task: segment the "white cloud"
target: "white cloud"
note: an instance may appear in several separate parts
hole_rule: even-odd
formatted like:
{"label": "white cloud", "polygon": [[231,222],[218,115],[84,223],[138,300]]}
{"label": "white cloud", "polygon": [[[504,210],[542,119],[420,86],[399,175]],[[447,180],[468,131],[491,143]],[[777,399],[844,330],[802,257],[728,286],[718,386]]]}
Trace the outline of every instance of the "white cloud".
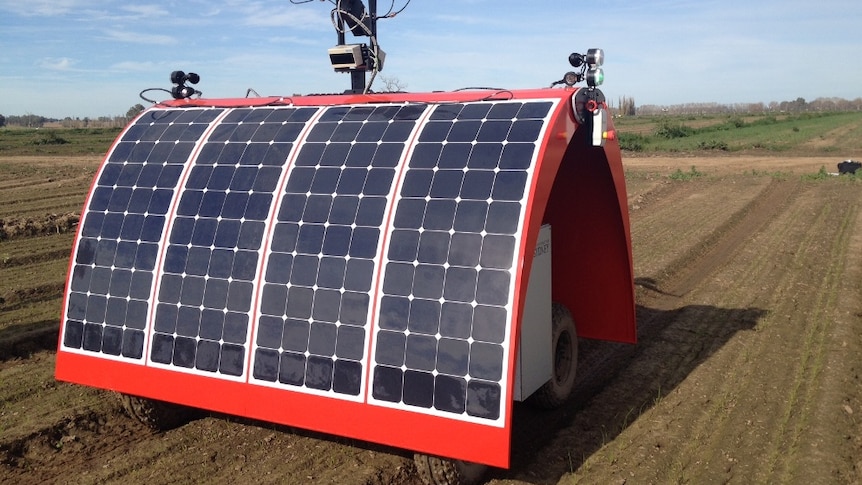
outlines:
{"label": "white cloud", "polygon": [[149,61],[142,62],[132,61],[123,61],[111,65],[109,69],[113,71],[121,71],[144,72],[152,72],[157,69],[163,68],[160,64]]}
{"label": "white cloud", "polygon": [[26,1],[14,0],[0,0],[0,10],[10,11],[18,15],[29,17],[34,16],[58,16],[67,14],[67,13],[89,7],[94,3],[100,3],[86,0],[30,0]]}
{"label": "white cloud", "polygon": [[319,16],[303,12],[283,12],[276,14],[272,13],[266,14],[247,16],[243,23],[246,25],[257,27],[278,27],[307,29],[312,28],[316,30],[320,20]]}
{"label": "white cloud", "polygon": [[70,71],[78,61],[67,57],[62,57],[60,58],[44,58],[38,61],[38,66],[45,69],[57,71]]}
{"label": "white cloud", "polygon": [[276,36],[268,38],[268,42],[275,44],[292,44],[312,46],[320,44],[317,40],[311,39],[309,37],[291,36]]}
{"label": "white cloud", "polygon": [[141,44],[147,44],[168,45],[176,42],[175,38],[169,35],[149,34],[135,32],[114,30],[109,30],[104,32],[109,40],[121,42]]}
{"label": "white cloud", "polygon": [[318,30],[332,24],[328,19],[329,9],[303,8],[288,4],[266,5],[260,2],[234,4],[230,10],[238,10],[245,17],[240,21],[244,25],[258,27],[280,27]]}
{"label": "white cloud", "polygon": [[457,24],[475,26],[479,25],[494,26],[499,27],[506,24],[497,20],[491,16],[453,15],[455,14],[441,14],[434,16],[433,20],[428,23],[430,24],[444,26],[448,24]]}
{"label": "white cloud", "polygon": [[141,17],[161,17],[166,16],[170,13],[159,5],[147,4],[145,5],[130,5],[121,7],[121,9]]}

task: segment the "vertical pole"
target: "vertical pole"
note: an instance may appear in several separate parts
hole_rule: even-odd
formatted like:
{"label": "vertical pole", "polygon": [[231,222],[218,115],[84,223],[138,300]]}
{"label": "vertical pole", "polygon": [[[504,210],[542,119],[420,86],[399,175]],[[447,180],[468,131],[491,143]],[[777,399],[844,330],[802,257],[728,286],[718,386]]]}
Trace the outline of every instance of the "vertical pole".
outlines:
{"label": "vertical pole", "polygon": [[369,0],[369,13],[371,21],[369,27],[371,31],[372,36],[376,38],[377,34],[377,30],[376,26],[377,16],[376,17],[377,9],[377,0]]}
{"label": "vertical pole", "polygon": [[[364,93],[366,89],[366,77],[365,70],[350,69],[351,79],[351,93],[358,94]],[[371,33],[369,36],[370,40],[371,48],[376,44],[376,37],[377,33],[376,24],[377,0],[369,0],[369,8],[368,12],[369,20],[366,24]],[[339,12],[337,16],[337,35],[338,45],[345,44],[344,22]],[[342,0],[336,1],[336,8],[340,11],[342,7]],[[362,1],[360,0],[349,0],[347,4],[352,5],[353,1]]]}
{"label": "vertical pole", "polygon": [[[360,94],[365,92],[367,86],[366,81],[366,74],[364,70],[351,70],[351,91],[355,94]],[[369,37],[369,43],[371,44],[373,39],[373,43],[376,43],[376,37],[377,33],[376,28],[376,24],[377,0],[369,0],[368,16],[370,20],[367,25],[372,34]],[[369,48],[374,46],[370,45]],[[339,34],[343,37],[343,34]]]}
{"label": "vertical pole", "polygon": [[[340,13],[336,15],[337,21],[337,45],[342,45],[345,43],[344,24],[343,20],[341,17]],[[341,9],[341,3],[340,1],[336,4],[336,8]]]}
{"label": "vertical pole", "polygon": [[361,94],[365,92],[366,84],[366,76],[364,70],[354,69],[350,71],[351,77],[351,92],[354,94]]}

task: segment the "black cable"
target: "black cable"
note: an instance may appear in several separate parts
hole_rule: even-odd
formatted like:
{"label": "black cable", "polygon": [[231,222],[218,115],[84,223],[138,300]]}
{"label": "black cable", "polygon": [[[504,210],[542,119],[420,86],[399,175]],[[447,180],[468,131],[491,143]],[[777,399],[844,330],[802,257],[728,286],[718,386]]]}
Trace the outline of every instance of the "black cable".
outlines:
{"label": "black cable", "polygon": [[345,15],[355,22],[356,26],[361,27],[369,37],[373,35],[373,33],[365,23],[364,19],[370,15],[363,9],[363,14],[361,18],[357,17],[350,12],[341,8],[341,4],[342,0],[337,0],[336,7],[331,10],[331,21],[337,32],[344,33],[348,30],[353,31],[349,26],[346,30],[338,28],[338,21],[336,18],[343,20]]}
{"label": "black cable", "polygon": [[391,14],[395,4],[395,0],[392,0],[390,6],[389,10],[386,14],[377,16],[377,19],[386,18]]}
{"label": "black cable", "polygon": [[159,102],[150,99],[145,97],[144,94],[145,93],[149,91],[162,91],[171,94],[171,91],[167,89],[161,88],[146,88],[139,93],[139,97],[144,100],[153,104],[159,104]]}
{"label": "black cable", "polygon": [[[144,96],[144,93],[151,91],[161,91],[165,92],[169,94],[173,97],[173,91],[163,88],[146,88],[139,93],[139,97],[144,100],[153,104],[161,104],[163,103],[148,98]],[[203,95],[202,91],[195,89],[192,94],[189,98],[192,96],[198,96],[199,99]]]}
{"label": "black cable", "polygon": [[378,18],[390,18],[394,17],[403,12],[410,3],[411,0],[407,0],[403,6],[397,11],[393,12],[395,4],[395,0],[392,0],[389,11],[385,14],[381,16],[378,16]]}
{"label": "black cable", "polygon": [[500,89],[495,92],[488,95],[481,99],[480,101],[485,101],[496,100],[497,95],[506,94],[509,96],[505,99],[509,100],[514,99],[514,94],[512,91],[505,89]]}
{"label": "black cable", "polygon": [[489,90],[501,92],[504,91],[508,91],[508,90],[504,88],[490,87],[463,87],[465,88],[461,88],[453,90],[453,92],[467,91],[472,90]]}

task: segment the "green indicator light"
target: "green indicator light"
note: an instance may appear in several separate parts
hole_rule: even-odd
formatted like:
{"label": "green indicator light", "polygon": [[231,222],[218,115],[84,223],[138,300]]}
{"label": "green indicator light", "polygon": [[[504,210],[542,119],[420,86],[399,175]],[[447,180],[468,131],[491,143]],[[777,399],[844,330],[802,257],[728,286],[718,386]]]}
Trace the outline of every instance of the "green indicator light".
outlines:
{"label": "green indicator light", "polygon": [[604,75],[603,70],[599,68],[595,68],[588,71],[586,75],[586,81],[588,86],[593,87],[599,86],[603,83],[604,79]]}

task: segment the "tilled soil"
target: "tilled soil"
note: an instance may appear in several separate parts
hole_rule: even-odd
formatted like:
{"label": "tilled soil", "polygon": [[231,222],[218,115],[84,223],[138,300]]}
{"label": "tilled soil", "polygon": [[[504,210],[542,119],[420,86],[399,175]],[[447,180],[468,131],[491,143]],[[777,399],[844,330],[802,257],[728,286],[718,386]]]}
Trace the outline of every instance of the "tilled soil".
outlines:
{"label": "tilled soil", "polygon": [[[831,171],[834,159],[738,157],[707,158],[661,157],[626,159],[635,262],[639,337],[638,346],[582,340],[576,396],[562,409],[542,413],[519,403],[515,405],[512,468],[489,471],[485,482],[494,484],[609,483],[860,483],[862,472],[862,183],[841,177],[812,177],[822,165]],[[173,430],[156,434],[124,414],[111,393],[55,382],[53,374],[60,296],[72,234],[52,232],[22,235],[0,242],[0,483],[275,483],[418,484],[410,452],[225,416],[205,416]],[[59,186],[41,175],[21,171],[21,180],[38,181],[47,194],[55,187],[65,208],[70,184],[75,184],[79,207],[90,182],[78,172],[95,169],[98,161],[53,161],[40,166],[69,177]],[[22,205],[42,207],[16,189],[0,191],[0,205],[11,206],[5,197],[12,193]],[[22,187],[7,177],[5,187]],[[692,177],[671,177],[678,169]]]}

